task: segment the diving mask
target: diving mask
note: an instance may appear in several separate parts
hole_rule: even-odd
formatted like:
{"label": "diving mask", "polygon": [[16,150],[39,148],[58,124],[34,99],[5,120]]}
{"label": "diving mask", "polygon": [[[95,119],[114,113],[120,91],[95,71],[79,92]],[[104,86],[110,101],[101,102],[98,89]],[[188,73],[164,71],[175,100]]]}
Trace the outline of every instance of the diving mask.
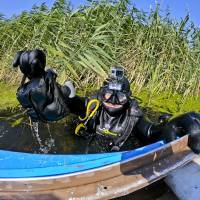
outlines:
{"label": "diving mask", "polygon": [[122,105],[126,104],[128,102],[128,98],[126,94],[122,92],[109,89],[105,89],[102,94],[103,101],[112,103]]}

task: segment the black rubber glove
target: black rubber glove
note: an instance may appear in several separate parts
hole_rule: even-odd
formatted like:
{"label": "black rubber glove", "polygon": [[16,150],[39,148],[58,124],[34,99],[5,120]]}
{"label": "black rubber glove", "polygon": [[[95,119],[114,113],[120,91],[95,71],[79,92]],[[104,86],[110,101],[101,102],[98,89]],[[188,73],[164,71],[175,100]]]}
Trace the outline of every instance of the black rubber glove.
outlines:
{"label": "black rubber glove", "polygon": [[18,51],[13,61],[13,67],[17,67],[19,66],[21,71],[24,75],[30,79],[35,78],[42,77],[45,73],[44,69],[46,64],[46,56],[44,52],[42,50],[36,49],[36,50]]}
{"label": "black rubber glove", "polygon": [[200,114],[198,113],[192,112],[188,112],[190,113],[186,113],[174,118],[167,123],[165,125],[162,130],[163,139],[167,140],[166,141],[166,142],[170,142],[176,139],[185,135],[189,134],[188,146],[196,153],[199,154],[200,152]]}

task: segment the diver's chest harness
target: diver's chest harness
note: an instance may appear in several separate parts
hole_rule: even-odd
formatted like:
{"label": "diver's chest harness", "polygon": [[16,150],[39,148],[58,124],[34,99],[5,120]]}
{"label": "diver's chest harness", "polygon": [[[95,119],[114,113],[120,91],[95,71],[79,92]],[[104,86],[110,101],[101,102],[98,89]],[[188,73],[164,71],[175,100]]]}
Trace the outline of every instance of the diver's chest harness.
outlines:
{"label": "diver's chest harness", "polygon": [[[138,120],[138,117],[140,117],[141,112],[140,110],[138,111],[133,102],[131,102],[130,107],[130,108],[125,111],[125,113],[115,117],[110,116],[105,110],[106,109],[100,109],[103,107],[100,107],[100,103],[97,99],[89,101],[87,105],[86,117],[82,118],[79,117],[81,123],[76,127],[75,132],[78,136],[79,135],[79,131],[83,128],[87,131],[87,127],[88,123],[92,118],[95,123],[95,118],[98,118],[98,122],[94,127],[96,135],[97,134],[105,137],[114,140],[118,138],[125,137],[124,139],[130,135],[134,127]],[[93,103],[93,107],[92,111],[90,108]]]}
{"label": "diver's chest harness", "polygon": [[125,134],[131,135],[129,134],[132,132],[133,128],[135,125],[136,121],[135,117],[130,115],[128,109],[126,112],[119,116],[115,117],[110,116],[103,108],[99,113],[99,118],[100,123],[97,125],[96,126],[96,134],[105,136],[106,137],[112,139],[123,136]]}

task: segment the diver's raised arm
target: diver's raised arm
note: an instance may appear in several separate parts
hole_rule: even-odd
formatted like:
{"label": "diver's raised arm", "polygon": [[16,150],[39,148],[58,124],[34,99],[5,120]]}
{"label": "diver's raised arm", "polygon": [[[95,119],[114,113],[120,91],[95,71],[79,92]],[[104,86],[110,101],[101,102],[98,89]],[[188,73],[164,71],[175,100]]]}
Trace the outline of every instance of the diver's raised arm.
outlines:
{"label": "diver's raised arm", "polygon": [[18,52],[14,59],[13,66],[15,67],[19,66],[21,71],[25,77],[29,78],[28,82],[23,81],[17,91],[17,98],[23,108],[27,109],[27,114],[34,120],[40,120],[44,122],[52,121],[56,121],[64,117],[71,112],[80,115],[83,110],[83,113],[85,109],[84,102],[84,98],[79,97],[75,95],[75,90],[72,84],[68,81],[65,85],[61,85],[56,82],[57,75],[55,71],[51,69],[45,71],[46,59],[46,54],[41,50],[37,49],[35,50],[22,51]]}

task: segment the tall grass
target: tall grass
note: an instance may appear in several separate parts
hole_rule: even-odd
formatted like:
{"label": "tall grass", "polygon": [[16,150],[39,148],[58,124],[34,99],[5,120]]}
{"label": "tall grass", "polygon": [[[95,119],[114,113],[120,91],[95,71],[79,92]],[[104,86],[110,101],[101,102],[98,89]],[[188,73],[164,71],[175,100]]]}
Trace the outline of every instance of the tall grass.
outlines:
{"label": "tall grass", "polygon": [[200,48],[200,31],[190,22],[188,14],[182,21],[172,21],[169,13],[162,14],[158,5],[150,14],[146,14],[129,4],[128,0],[111,1],[107,0],[90,2],[88,6],[83,6],[76,10],[72,9],[69,2],[62,0],[57,0],[52,8],[48,9],[44,3],[38,7],[34,6],[30,12],[24,12],[18,16],[15,16],[10,19],[0,18],[0,61],[1,65],[0,72],[0,80],[4,80],[15,83],[20,79],[20,72],[15,73],[11,69],[12,60],[15,54],[18,50],[39,48],[47,51],[48,65],[58,70],[60,83],[67,79],[72,79],[78,87],[82,88],[88,86],[99,86],[106,77],[110,67],[114,65],[120,65],[124,66],[126,72],[133,85],[135,91],[138,92],[145,88],[153,92],[168,91],[172,93],[176,92],[186,95],[198,95],[200,90],[200,58],[199,54]]}

